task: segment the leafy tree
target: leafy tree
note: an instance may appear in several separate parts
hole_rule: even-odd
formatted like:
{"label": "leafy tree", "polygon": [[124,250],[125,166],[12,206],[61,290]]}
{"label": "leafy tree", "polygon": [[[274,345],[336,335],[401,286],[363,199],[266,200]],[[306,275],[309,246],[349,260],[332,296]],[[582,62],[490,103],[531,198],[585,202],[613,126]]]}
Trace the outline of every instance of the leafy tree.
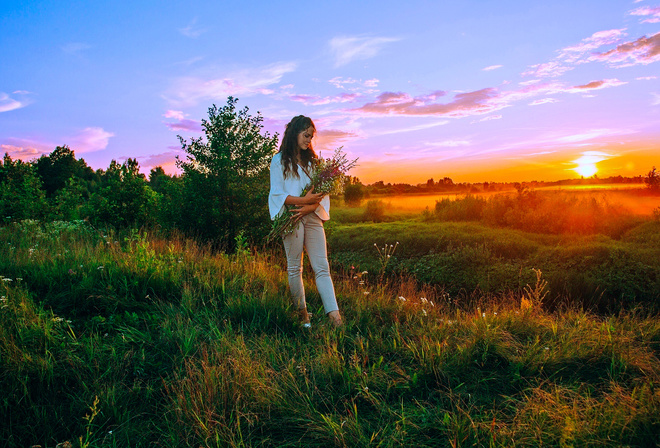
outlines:
{"label": "leafy tree", "polygon": [[656,167],[654,166],[644,179],[644,182],[649,190],[655,193],[660,191],[660,175],[656,171]]}
{"label": "leafy tree", "polygon": [[94,176],[94,172],[86,163],[83,159],[77,160],[74,153],[67,145],[62,146],[57,146],[51,154],[41,156],[35,163],[36,170],[43,183],[43,187],[48,198],[53,197],[57,191],[65,187],[73,176],[86,181],[91,181]]}
{"label": "leafy tree", "polygon": [[186,160],[177,159],[177,166],[183,170],[184,185],[181,227],[187,232],[211,241],[229,250],[233,250],[236,238],[241,233],[253,241],[259,240],[268,233],[270,222],[267,207],[267,199],[269,188],[269,164],[278,142],[277,134],[272,136],[267,132],[262,134],[263,118],[259,112],[254,116],[249,115],[247,106],[241,111],[236,110],[237,99],[229,97],[226,105],[219,109],[214,105],[208,110],[209,118],[201,121],[206,137],[193,138],[189,143],[179,136],[182,148],[187,153]]}
{"label": "leafy tree", "polygon": [[177,176],[168,176],[161,166],[152,169],[149,178],[149,185],[156,194],[156,211],[158,224],[167,230],[174,229],[181,222],[182,216],[181,211],[183,203],[183,185],[182,178]]}
{"label": "leafy tree", "polygon": [[145,176],[139,172],[139,163],[134,159],[130,158],[120,166],[116,161],[112,160],[108,169],[105,173],[103,181],[104,185],[98,193],[92,196],[88,204],[87,213],[94,222],[101,224],[109,224],[116,227],[140,227],[155,224],[155,216],[156,196],[147,183]]}
{"label": "leafy tree", "polygon": [[20,160],[13,161],[6,152],[0,166],[0,222],[8,222],[26,219],[41,219],[48,208],[41,182],[32,164],[25,163]]}
{"label": "leafy tree", "polygon": [[170,176],[165,173],[164,169],[160,166],[151,169],[149,177],[149,186],[156,192],[162,192],[163,188],[166,184],[172,180]]}
{"label": "leafy tree", "polygon": [[83,219],[83,210],[86,199],[84,199],[86,190],[82,180],[74,176],[68,179],[65,187],[57,190],[53,198],[53,204],[51,208],[52,218],[67,221]]}
{"label": "leafy tree", "polygon": [[362,184],[359,179],[354,177],[355,178],[349,178],[348,182],[344,185],[344,199],[345,203],[351,206],[359,206],[365,195],[364,188]]}

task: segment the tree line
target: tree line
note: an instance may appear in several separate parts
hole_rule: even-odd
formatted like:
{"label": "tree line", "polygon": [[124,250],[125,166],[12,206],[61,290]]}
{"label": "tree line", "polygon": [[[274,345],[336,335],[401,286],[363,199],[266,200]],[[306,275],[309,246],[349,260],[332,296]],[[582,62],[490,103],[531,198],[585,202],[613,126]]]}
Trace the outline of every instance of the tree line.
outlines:
{"label": "tree line", "polygon": [[277,147],[278,136],[263,132],[263,116],[251,116],[247,107],[237,110],[237,99],[229,97],[226,105],[220,108],[214,105],[208,110],[209,118],[201,121],[205,136],[188,140],[179,137],[185,156],[176,160],[182,175],[169,176],[161,167],[153,168],[148,177],[142,174],[137,159],[129,158],[123,163],[112,161],[106,170],[94,170],[82,159],[78,159],[68,146],[59,146],[51,153],[30,162],[14,160],[6,153],[0,164],[0,222],[5,224],[26,219],[47,220],[85,220],[99,228],[109,226],[116,228],[137,227],[158,228],[166,232],[175,231],[211,243],[217,247],[232,251],[237,241],[261,241],[271,227],[266,205],[269,188],[269,162]]}

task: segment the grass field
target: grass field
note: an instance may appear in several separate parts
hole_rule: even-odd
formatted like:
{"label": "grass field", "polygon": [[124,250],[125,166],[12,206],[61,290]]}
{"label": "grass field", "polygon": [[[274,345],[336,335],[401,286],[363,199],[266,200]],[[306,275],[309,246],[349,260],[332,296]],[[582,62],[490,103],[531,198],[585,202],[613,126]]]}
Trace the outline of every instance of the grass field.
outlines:
{"label": "grass field", "polygon": [[[392,278],[358,272],[335,276],[339,302],[347,324],[339,331],[325,324],[309,271],[305,273],[313,319],[311,331],[300,328],[292,316],[281,252],[219,254],[182,239],[165,240],[142,233],[100,233],[83,223],[49,223],[25,222],[0,228],[0,445],[8,447],[116,447],[123,446],[304,447],[421,447],[656,446],[660,441],[660,318],[640,308],[602,317],[572,306],[550,313],[543,306],[549,291],[543,275],[533,270],[529,283],[508,292],[508,301],[476,296],[469,306],[456,306],[432,288],[404,277]],[[413,245],[403,240],[394,254],[415,250]]]}
{"label": "grass field", "polygon": [[[461,303],[468,305],[485,295],[506,301],[511,290],[519,294],[525,286],[534,280],[534,269],[541,270],[549,285],[548,306],[574,305],[599,312],[610,313],[640,305],[657,312],[660,297],[660,197],[643,195],[638,189],[610,191],[532,191],[484,197],[472,195],[437,200],[434,209],[417,213],[392,206],[383,200],[372,200],[361,207],[337,207],[332,210],[333,218],[327,225],[329,248],[335,269],[341,272],[367,271],[380,277],[410,276]],[[376,247],[398,243],[385,268]],[[650,213],[639,214],[640,204],[657,205]],[[610,194],[625,194],[620,201],[613,198]]]}

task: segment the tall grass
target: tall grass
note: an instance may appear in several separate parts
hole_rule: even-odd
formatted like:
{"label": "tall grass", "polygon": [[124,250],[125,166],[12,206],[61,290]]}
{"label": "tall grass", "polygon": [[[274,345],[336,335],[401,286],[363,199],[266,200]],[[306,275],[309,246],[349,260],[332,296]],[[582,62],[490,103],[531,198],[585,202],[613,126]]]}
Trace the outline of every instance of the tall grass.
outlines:
{"label": "tall grass", "polygon": [[520,187],[517,194],[503,194],[491,196],[487,198],[477,196],[467,195],[463,198],[454,200],[448,199],[437,201],[433,215],[426,215],[429,219],[433,218],[445,221],[480,221],[492,226],[512,228],[535,233],[560,234],[580,234],[584,235],[601,234],[617,238],[633,227],[644,221],[644,219],[631,213],[629,209],[619,202],[612,202],[606,197],[585,196],[577,193],[541,192]]}
{"label": "tall grass", "polygon": [[[137,231],[123,235],[96,232],[84,224],[40,224],[29,222],[0,228],[0,440],[6,447],[123,446],[305,447],[490,446],[654,446],[660,442],[660,393],[655,386],[660,378],[660,318],[638,311],[602,318],[574,308],[550,314],[543,307],[549,289],[541,274],[506,301],[476,300],[473,307],[455,307],[443,292],[424,287],[411,279],[379,282],[370,274],[356,271],[336,279],[338,298],[348,324],[339,331],[315,316],[311,332],[299,327],[289,301],[281,254],[248,253],[228,257],[182,239],[163,240]],[[304,276],[313,313],[319,317],[323,311],[309,271]]]}

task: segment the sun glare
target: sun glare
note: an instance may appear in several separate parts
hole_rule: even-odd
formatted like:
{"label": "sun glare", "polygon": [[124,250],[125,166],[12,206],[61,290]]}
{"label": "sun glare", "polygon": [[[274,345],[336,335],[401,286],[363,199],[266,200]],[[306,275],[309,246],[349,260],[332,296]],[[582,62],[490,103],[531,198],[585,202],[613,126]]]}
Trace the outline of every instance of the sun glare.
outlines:
{"label": "sun glare", "polygon": [[578,166],[572,169],[585,178],[592,176],[598,172],[597,163],[612,157],[612,155],[610,154],[598,151],[585,151],[578,159],[571,161]]}
{"label": "sun glare", "polygon": [[595,164],[585,163],[584,163],[573,169],[577,172],[577,173],[584,177],[590,177],[594,175],[597,171]]}

